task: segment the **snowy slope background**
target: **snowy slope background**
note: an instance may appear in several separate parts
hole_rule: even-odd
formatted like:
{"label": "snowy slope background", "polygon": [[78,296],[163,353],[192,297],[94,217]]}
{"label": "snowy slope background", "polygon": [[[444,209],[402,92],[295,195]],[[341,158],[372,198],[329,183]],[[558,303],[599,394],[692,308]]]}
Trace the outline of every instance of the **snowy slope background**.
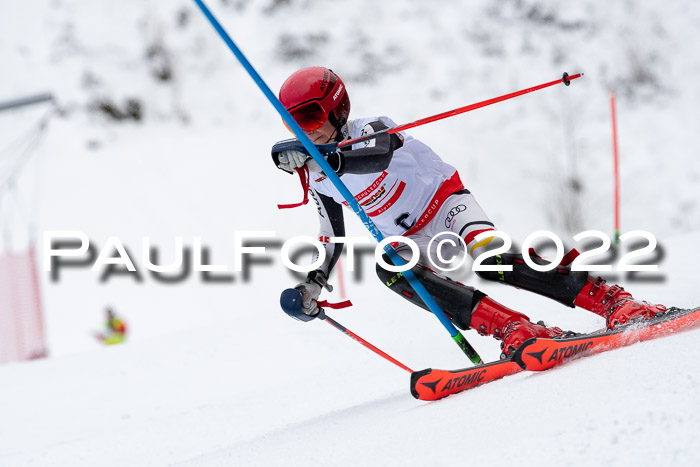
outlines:
{"label": "snowy slope background", "polygon": [[[270,143],[289,136],[274,111],[191,2],[30,0],[5,6],[0,17],[0,100],[49,90],[57,96],[57,110],[40,149],[4,196],[2,248],[20,248],[46,230],[82,230],[98,249],[113,235],[126,245],[142,275],[114,275],[105,282],[87,267],[61,270],[59,279],[41,276],[51,359],[0,366],[0,465],[166,464],[217,465],[495,464],[525,464],[696,465],[700,460],[693,435],[700,430],[697,331],[583,360],[541,375],[520,375],[431,405],[415,401],[408,392],[408,376],[321,323],[297,324],[279,312],[278,292],[296,283],[272,247],[270,263],[254,265],[247,281],[236,272],[232,282],[206,283],[195,273],[173,283],[160,282],[141,267],[141,237],[150,236],[166,263],[173,258],[174,237],[202,237],[214,263],[233,266],[233,232],[245,230],[275,230],[279,239],[316,233],[315,210],[277,211],[276,204],[300,199],[298,182],[273,168],[269,159]],[[213,1],[211,7],[274,91],[298,67],[320,64],[334,68],[347,83],[355,116],[386,115],[401,123],[582,71],[585,78],[411,131],[459,169],[463,179],[498,226],[519,243],[534,230],[548,229],[570,242],[571,235],[590,228],[612,233],[612,177],[609,92],[617,92],[622,173],[622,231],[644,229],[656,235],[665,252],[659,274],[666,280],[632,281],[623,273],[613,277],[639,298],[680,306],[698,305],[700,219],[699,90],[692,80],[700,66],[700,9],[692,1],[646,2],[398,2],[244,1]],[[348,280],[347,291],[356,307],[333,314],[340,322],[414,368],[457,368],[467,364],[434,317],[410,308],[376,281],[369,256],[362,260],[362,280]],[[602,326],[599,318],[523,292],[478,281],[471,273],[460,277],[533,318],[571,329],[590,330]],[[103,350],[90,335],[101,326],[106,305],[124,316],[132,333],[127,345]],[[0,114],[0,148],[7,147],[47,112],[46,107]],[[467,336],[486,360],[498,358],[498,344],[468,331]],[[116,121],[104,109],[123,114],[128,100],[138,104],[142,119]],[[366,235],[360,223],[349,218],[349,234]]]}

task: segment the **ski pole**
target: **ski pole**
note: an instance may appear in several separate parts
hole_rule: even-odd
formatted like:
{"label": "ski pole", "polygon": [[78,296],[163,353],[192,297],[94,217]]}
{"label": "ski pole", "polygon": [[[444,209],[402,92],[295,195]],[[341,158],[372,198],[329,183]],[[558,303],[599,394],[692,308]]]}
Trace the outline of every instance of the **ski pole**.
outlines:
{"label": "ski pole", "polygon": [[326,315],[324,309],[319,306],[317,315],[308,315],[302,309],[303,300],[301,290],[290,288],[282,292],[280,299],[280,305],[283,311],[293,318],[303,322],[313,321],[316,317],[327,322],[351,338],[385,359],[407,371],[413,373],[411,369],[378,348],[371,344]]}
{"label": "ski pole", "polygon": [[[193,0],[232,52],[285,122],[319,166],[363,223],[378,242],[382,242],[385,238],[351,193],[315,146],[246,58],[222,26],[205,5],[202,0]],[[482,363],[482,360],[476,351],[452,323],[432,297],[410,269],[401,272],[422,300],[450,334],[454,341],[474,364]],[[391,246],[387,245],[385,249],[391,260],[397,266],[404,266],[405,262]]]}
{"label": "ski pole", "polygon": [[561,78],[553,81],[483,101],[438,114],[420,119],[413,122],[401,125],[356,138],[344,141],[338,144],[339,148],[372,139],[383,133],[393,134],[404,130],[471,111],[522,95],[561,83],[569,86],[571,80],[576,79],[584,75],[582,72],[574,75],[569,75],[565,72]]}
{"label": "ski pole", "polygon": [[413,374],[413,370],[362,338],[331,318],[321,309],[319,312],[318,318],[327,322],[337,329],[375,353],[399,367]]}

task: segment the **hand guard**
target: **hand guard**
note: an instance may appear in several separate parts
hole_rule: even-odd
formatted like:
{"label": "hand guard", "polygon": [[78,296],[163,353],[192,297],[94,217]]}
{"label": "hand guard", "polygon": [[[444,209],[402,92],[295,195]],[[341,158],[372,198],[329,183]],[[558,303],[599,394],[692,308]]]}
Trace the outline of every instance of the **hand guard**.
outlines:
{"label": "hand guard", "polygon": [[[325,159],[331,167],[337,174],[341,175],[342,170],[344,167],[344,160],[340,152],[337,148],[338,144],[336,143],[327,143],[329,144],[319,145],[316,146]],[[306,165],[311,172],[322,172],[321,166],[312,158],[310,158],[306,161]]]}
{"label": "hand guard", "polygon": [[298,139],[290,139],[278,142],[272,147],[271,154],[274,162],[277,167],[290,173],[294,173],[295,168],[303,166],[305,161],[310,157],[303,145]]}
{"label": "hand guard", "polygon": [[278,157],[279,164],[278,165],[279,168],[288,172],[291,172],[295,169],[304,166],[306,162],[310,157],[309,155],[295,150],[281,152]]}
{"label": "hand guard", "polygon": [[320,311],[317,302],[323,287],[332,292],[332,287],[328,284],[325,275],[319,271],[312,271],[306,281],[299,284],[293,289],[288,289],[283,292],[280,300],[281,306],[286,313],[294,318],[304,322],[309,321],[317,317]]}
{"label": "hand guard", "polygon": [[[273,147],[271,152],[273,160],[278,168],[292,174],[295,169],[305,165],[313,172],[321,172],[322,170],[317,162],[309,155],[307,150],[299,140],[295,139],[291,139],[278,142]],[[337,149],[337,143],[329,143],[322,145],[316,145],[319,151],[335,171],[339,175],[344,164],[342,157]]]}

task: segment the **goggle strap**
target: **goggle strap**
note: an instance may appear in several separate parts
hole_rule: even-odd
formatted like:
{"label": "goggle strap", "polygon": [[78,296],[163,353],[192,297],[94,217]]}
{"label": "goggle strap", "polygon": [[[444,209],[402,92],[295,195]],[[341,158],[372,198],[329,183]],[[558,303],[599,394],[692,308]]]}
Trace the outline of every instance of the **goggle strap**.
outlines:
{"label": "goggle strap", "polygon": [[[333,88],[329,94],[321,100],[320,104],[324,112],[331,114],[329,109],[335,108],[335,105],[327,105],[332,104],[343,95],[339,91],[343,86],[340,79],[336,79],[336,82]],[[335,100],[333,98],[337,93],[338,95]]]}
{"label": "goggle strap", "polygon": [[[329,120],[333,116],[332,113],[329,109],[335,108],[334,102],[338,99],[342,97],[342,88],[343,86],[340,79],[336,79],[336,82],[330,93],[320,100],[307,102],[304,106],[312,103],[316,103]],[[292,112],[292,113],[304,107],[301,105],[288,111]],[[291,132],[291,129],[287,126],[285,121],[285,125]],[[338,125],[335,122],[334,125],[337,129]],[[336,95],[336,99],[332,98]],[[310,128],[309,131],[313,131]],[[320,124],[317,128],[321,126]]]}

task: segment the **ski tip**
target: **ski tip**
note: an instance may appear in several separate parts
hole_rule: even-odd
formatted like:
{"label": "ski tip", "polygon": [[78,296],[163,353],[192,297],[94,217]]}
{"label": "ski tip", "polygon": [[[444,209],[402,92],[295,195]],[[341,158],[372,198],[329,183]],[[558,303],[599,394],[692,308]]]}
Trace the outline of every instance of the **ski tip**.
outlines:
{"label": "ski tip", "polygon": [[417,390],[416,386],[419,380],[424,376],[429,375],[433,370],[429,368],[419,371],[415,371],[411,373],[410,382],[410,390],[413,397],[417,399],[421,399],[421,394]]}

